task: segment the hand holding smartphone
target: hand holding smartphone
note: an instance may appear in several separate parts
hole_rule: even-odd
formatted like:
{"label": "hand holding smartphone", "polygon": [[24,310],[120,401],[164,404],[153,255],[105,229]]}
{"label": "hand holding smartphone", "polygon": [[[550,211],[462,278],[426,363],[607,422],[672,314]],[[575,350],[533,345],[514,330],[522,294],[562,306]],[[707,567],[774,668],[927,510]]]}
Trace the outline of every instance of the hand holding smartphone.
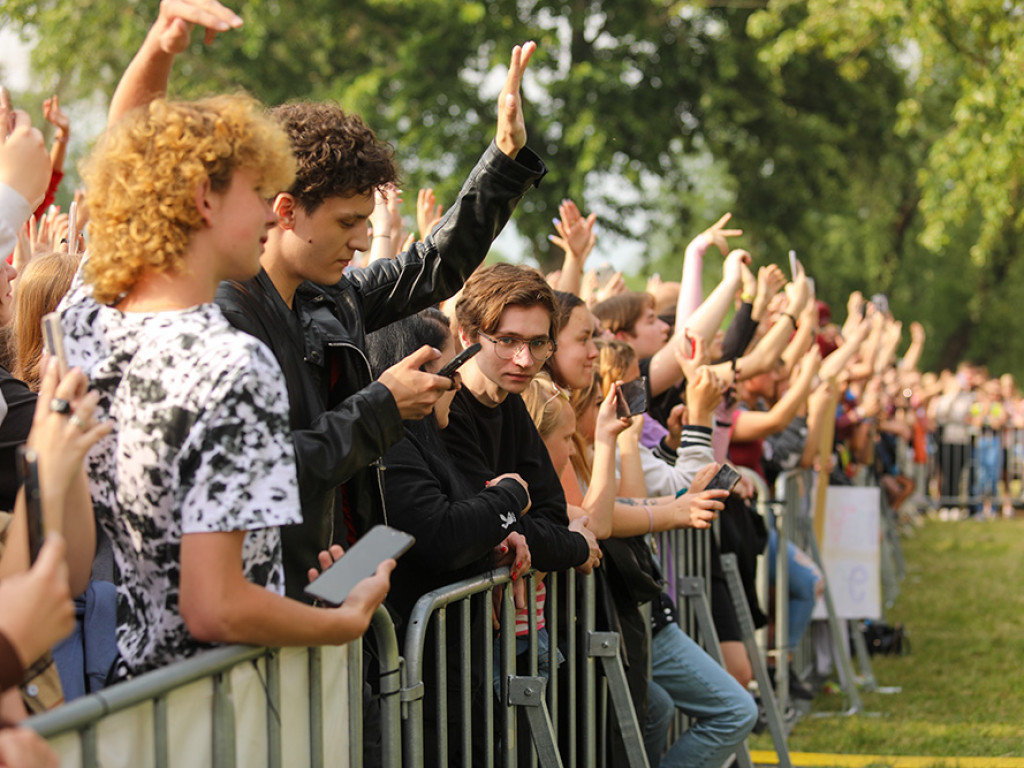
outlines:
{"label": "hand holding smartphone", "polygon": [[356,542],[342,557],[321,573],[319,577],[305,588],[305,594],[332,606],[340,606],[358,582],[373,575],[382,561],[392,558],[397,559],[415,543],[414,537],[402,531],[382,525],[376,525]]}
{"label": "hand holding smartphone", "polygon": [[23,485],[27,516],[28,545],[30,565],[35,563],[43,544],[44,536],[44,529],[42,516],[41,499],[37,465],[37,455],[34,450],[21,445],[17,452],[19,477]]}

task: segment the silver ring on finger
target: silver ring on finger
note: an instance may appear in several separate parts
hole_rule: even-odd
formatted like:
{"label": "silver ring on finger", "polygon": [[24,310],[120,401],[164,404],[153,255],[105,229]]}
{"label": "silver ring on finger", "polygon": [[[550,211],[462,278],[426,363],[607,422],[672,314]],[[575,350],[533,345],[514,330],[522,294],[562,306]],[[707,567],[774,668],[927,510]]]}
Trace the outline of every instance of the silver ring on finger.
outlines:
{"label": "silver ring on finger", "polygon": [[80,418],[77,414],[73,414],[69,419],[69,423],[74,426],[81,431],[84,432],[88,430],[88,426],[83,419]]}
{"label": "silver ring on finger", "polygon": [[71,412],[71,405],[69,401],[65,399],[57,397],[55,397],[50,400],[49,407],[51,411],[63,415],[69,415]]}

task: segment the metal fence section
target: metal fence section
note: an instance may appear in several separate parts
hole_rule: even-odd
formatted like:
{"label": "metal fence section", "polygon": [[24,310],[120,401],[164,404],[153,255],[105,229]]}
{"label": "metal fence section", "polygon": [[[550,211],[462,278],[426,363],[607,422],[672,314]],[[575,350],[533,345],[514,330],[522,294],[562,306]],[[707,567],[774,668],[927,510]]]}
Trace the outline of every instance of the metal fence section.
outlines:
{"label": "metal fence section", "polygon": [[[243,646],[217,648],[113,686],[27,720],[25,724],[45,736],[60,755],[62,768],[201,766],[216,768],[345,765],[362,765],[362,679],[361,642],[341,647],[272,649]],[[386,670],[397,670],[399,662],[393,626],[387,612],[379,608],[371,625],[377,640],[383,680]],[[396,707],[381,718],[385,745],[401,742]],[[401,754],[385,749],[385,766],[400,766]]]}
{"label": "metal fence section", "polygon": [[[515,610],[507,567],[430,592],[419,599],[409,619],[404,646],[405,660],[402,686],[405,764],[417,768],[424,765],[498,765],[595,766],[603,752],[598,739],[604,728],[598,716],[598,664],[609,695],[612,716],[627,748],[631,766],[647,766],[640,729],[626,683],[617,633],[595,631],[594,576],[578,576],[574,571],[543,576],[546,592],[543,629],[539,628],[535,605],[541,574],[526,574],[528,634],[515,636]],[[500,616],[500,627],[495,631],[491,619],[493,610]],[[458,669],[448,668],[454,659]]]}

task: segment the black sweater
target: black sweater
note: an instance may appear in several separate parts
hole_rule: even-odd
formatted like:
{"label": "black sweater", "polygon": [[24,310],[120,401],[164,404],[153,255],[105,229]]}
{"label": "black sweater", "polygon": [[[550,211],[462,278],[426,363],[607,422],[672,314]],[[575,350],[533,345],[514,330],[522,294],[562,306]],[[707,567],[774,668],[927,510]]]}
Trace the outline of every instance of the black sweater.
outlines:
{"label": "black sweater", "polygon": [[449,426],[443,431],[444,442],[459,471],[473,488],[482,489],[488,480],[505,473],[518,473],[528,484],[532,505],[528,513],[519,519],[519,529],[526,536],[534,568],[555,573],[582,564],[589,558],[589,548],[583,535],[569,531],[565,495],[546,449],[519,395],[511,394],[495,408],[480,403],[465,387],[456,394],[451,406]]}
{"label": "black sweater", "polygon": [[406,620],[419,596],[433,589],[490,569],[493,563],[492,549],[518,527],[519,512],[527,505],[526,491],[515,481],[509,478],[487,488],[471,486],[456,470],[443,444],[436,422],[431,416],[421,422],[404,422],[405,438],[389,449],[384,457],[385,497],[391,525],[413,535],[417,542],[399,562],[392,576],[389,601]]}

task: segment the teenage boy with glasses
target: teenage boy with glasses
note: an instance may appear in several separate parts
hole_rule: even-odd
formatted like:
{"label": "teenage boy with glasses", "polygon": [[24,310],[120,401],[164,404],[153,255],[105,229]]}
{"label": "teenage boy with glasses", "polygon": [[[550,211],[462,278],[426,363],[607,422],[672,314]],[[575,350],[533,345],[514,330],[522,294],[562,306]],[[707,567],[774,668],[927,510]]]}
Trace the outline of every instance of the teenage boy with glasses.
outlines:
{"label": "teenage boy with glasses", "polygon": [[521,517],[517,526],[526,535],[534,568],[543,571],[562,571],[575,566],[588,573],[600,560],[600,548],[582,519],[569,523],[562,486],[520,395],[555,350],[555,296],[543,277],[535,270],[507,264],[497,264],[478,271],[467,281],[455,310],[460,339],[464,347],[481,340],[483,349],[460,369],[463,386],[452,401],[448,428],[442,433],[455,464],[471,482],[482,487],[488,480],[504,473],[517,473],[527,482],[532,503],[529,513]]}

